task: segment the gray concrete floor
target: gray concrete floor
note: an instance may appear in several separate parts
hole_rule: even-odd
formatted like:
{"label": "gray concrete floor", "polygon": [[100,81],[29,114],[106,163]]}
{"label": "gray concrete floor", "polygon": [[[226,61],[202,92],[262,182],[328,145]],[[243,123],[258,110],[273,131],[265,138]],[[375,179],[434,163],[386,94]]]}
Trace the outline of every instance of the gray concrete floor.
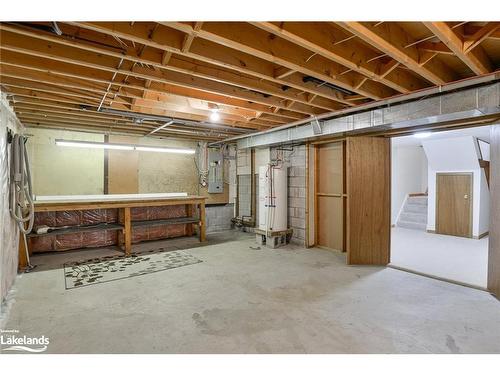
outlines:
{"label": "gray concrete floor", "polygon": [[488,293],[388,268],[346,265],[343,254],[317,249],[305,249],[292,245],[274,250],[257,246],[253,236],[235,232],[210,234],[208,246],[200,246],[194,238],[145,243],[135,246],[136,251],[155,247],[188,248],[187,252],[201,259],[202,263],[131,278],[74,289],[65,290],[62,263],[116,250],[90,250],[34,257],[34,262],[39,264],[38,270],[21,276],[16,283],[15,299],[5,329],[16,329],[28,336],[44,335],[50,338],[49,353],[500,353],[500,302]]}

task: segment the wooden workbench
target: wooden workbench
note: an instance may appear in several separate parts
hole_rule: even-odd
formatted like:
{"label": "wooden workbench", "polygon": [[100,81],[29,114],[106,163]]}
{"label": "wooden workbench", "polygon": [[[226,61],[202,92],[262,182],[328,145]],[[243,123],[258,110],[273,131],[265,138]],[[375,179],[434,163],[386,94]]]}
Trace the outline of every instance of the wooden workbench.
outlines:
{"label": "wooden workbench", "polygon": [[[102,224],[102,229],[116,229],[123,233],[123,248],[126,256],[131,255],[132,237],[132,228],[135,226],[146,226],[150,223],[157,222],[161,224],[187,224],[187,235],[193,235],[193,225],[197,225],[198,229],[200,242],[206,241],[206,228],[205,205],[206,197],[189,195],[185,196],[144,198],[136,197],[113,199],[99,197],[86,199],[54,201],[35,201],[35,212],[71,211],[105,209],[118,209],[119,213],[120,223],[109,225]],[[187,217],[152,221],[131,221],[131,208],[142,207],[151,207],[170,206],[173,205],[186,205]],[[26,267],[26,257],[24,251],[24,240],[20,238],[19,268]],[[51,235],[56,234],[55,232],[51,232],[46,235]],[[198,209],[197,217],[193,216]],[[28,237],[37,235],[32,233]],[[119,240],[118,246],[122,246]],[[87,230],[85,229],[75,229],[78,230]]]}

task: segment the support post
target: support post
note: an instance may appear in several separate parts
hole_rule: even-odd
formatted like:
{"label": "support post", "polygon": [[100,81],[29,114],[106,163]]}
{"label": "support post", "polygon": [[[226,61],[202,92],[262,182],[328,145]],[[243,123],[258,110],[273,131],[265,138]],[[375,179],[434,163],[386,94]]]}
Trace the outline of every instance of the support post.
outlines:
{"label": "support post", "polygon": [[[187,217],[193,217],[193,205],[191,204],[186,204],[186,211]],[[193,234],[193,223],[189,223],[188,225],[187,223],[187,229],[186,231],[188,236],[192,236]]]}
{"label": "support post", "polygon": [[24,271],[27,267],[28,266],[28,262],[26,254],[26,247],[24,239],[22,233],[19,233],[19,244],[18,248],[19,252],[18,259],[18,271],[20,272]]}
{"label": "support post", "polygon": [[206,202],[202,201],[199,203],[200,221],[200,232],[199,234],[200,238],[200,242],[202,242],[206,241],[206,224],[205,207],[205,203]]}
{"label": "support post", "polygon": [[255,166],[255,150],[253,147],[251,150],[251,185],[250,189],[251,193],[251,215],[253,223],[254,228],[255,227],[257,222],[256,211],[256,187]]}
{"label": "support post", "polygon": [[131,219],[131,211],[130,207],[125,207],[124,210],[124,233],[125,251],[125,255],[127,256],[131,255],[132,236]]}

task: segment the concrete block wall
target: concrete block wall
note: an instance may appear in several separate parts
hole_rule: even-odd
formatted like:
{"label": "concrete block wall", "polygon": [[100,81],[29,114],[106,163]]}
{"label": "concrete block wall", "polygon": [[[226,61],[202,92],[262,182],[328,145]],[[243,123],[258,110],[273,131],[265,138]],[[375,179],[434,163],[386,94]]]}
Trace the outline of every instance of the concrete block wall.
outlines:
{"label": "concrete block wall", "polygon": [[237,177],[239,200],[239,216],[250,216],[251,214],[251,169],[251,152],[249,148],[245,150],[237,150],[236,160],[237,164]]}
{"label": "concrete block wall", "polygon": [[234,215],[234,204],[228,204],[226,205],[220,205],[206,206],[206,217],[207,233],[223,231],[231,229],[231,220]]}
{"label": "concrete block wall", "polygon": [[[289,151],[289,146],[284,152],[285,166],[288,167],[288,224],[293,230],[292,242],[301,245],[305,245],[306,211],[306,145],[293,146],[293,151]],[[250,215],[251,201],[250,149],[238,150],[237,156],[240,215]],[[271,160],[276,160],[276,148],[271,148]],[[257,195],[256,200],[258,202],[258,175],[255,180],[257,186],[255,189]],[[258,221],[258,203],[257,205],[256,217]]]}
{"label": "concrete block wall", "polygon": [[239,193],[239,216],[251,216],[251,177],[250,173],[245,175],[238,175]]}
{"label": "concrete block wall", "polygon": [[[285,166],[288,166],[288,223],[289,227],[293,229],[293,233],[292,242],[301,245],[305,245],[306,211],[306,145],[293,146],[293,151],[284,151]],[[275,159],[276,148],[271,149],[271,158]]]}

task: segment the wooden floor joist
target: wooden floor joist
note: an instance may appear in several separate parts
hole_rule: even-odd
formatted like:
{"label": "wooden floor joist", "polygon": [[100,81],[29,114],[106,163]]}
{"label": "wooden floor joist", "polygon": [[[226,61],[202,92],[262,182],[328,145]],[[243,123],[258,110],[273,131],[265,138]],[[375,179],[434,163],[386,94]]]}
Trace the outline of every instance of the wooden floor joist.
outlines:
{"label": "wooden floor joist", "polygon": [[[113,124],[113,117],[88,114],[102,108],[177,117],[181,119],[208,122],[213,108],[218,108],[221,124],[257,131],[386,98],[491,72],[498,68],[500,24],[496,22],[318,22],[199,22],[57,22],[58,32],[54,34],[52,22],[26,23],[0,22],[0,84],[25,117],[50,115],[53,120],[78,121],[85,119],[87,124],[104,130]],[[85,115],[75,113],[76,107],[88,111]]]}

